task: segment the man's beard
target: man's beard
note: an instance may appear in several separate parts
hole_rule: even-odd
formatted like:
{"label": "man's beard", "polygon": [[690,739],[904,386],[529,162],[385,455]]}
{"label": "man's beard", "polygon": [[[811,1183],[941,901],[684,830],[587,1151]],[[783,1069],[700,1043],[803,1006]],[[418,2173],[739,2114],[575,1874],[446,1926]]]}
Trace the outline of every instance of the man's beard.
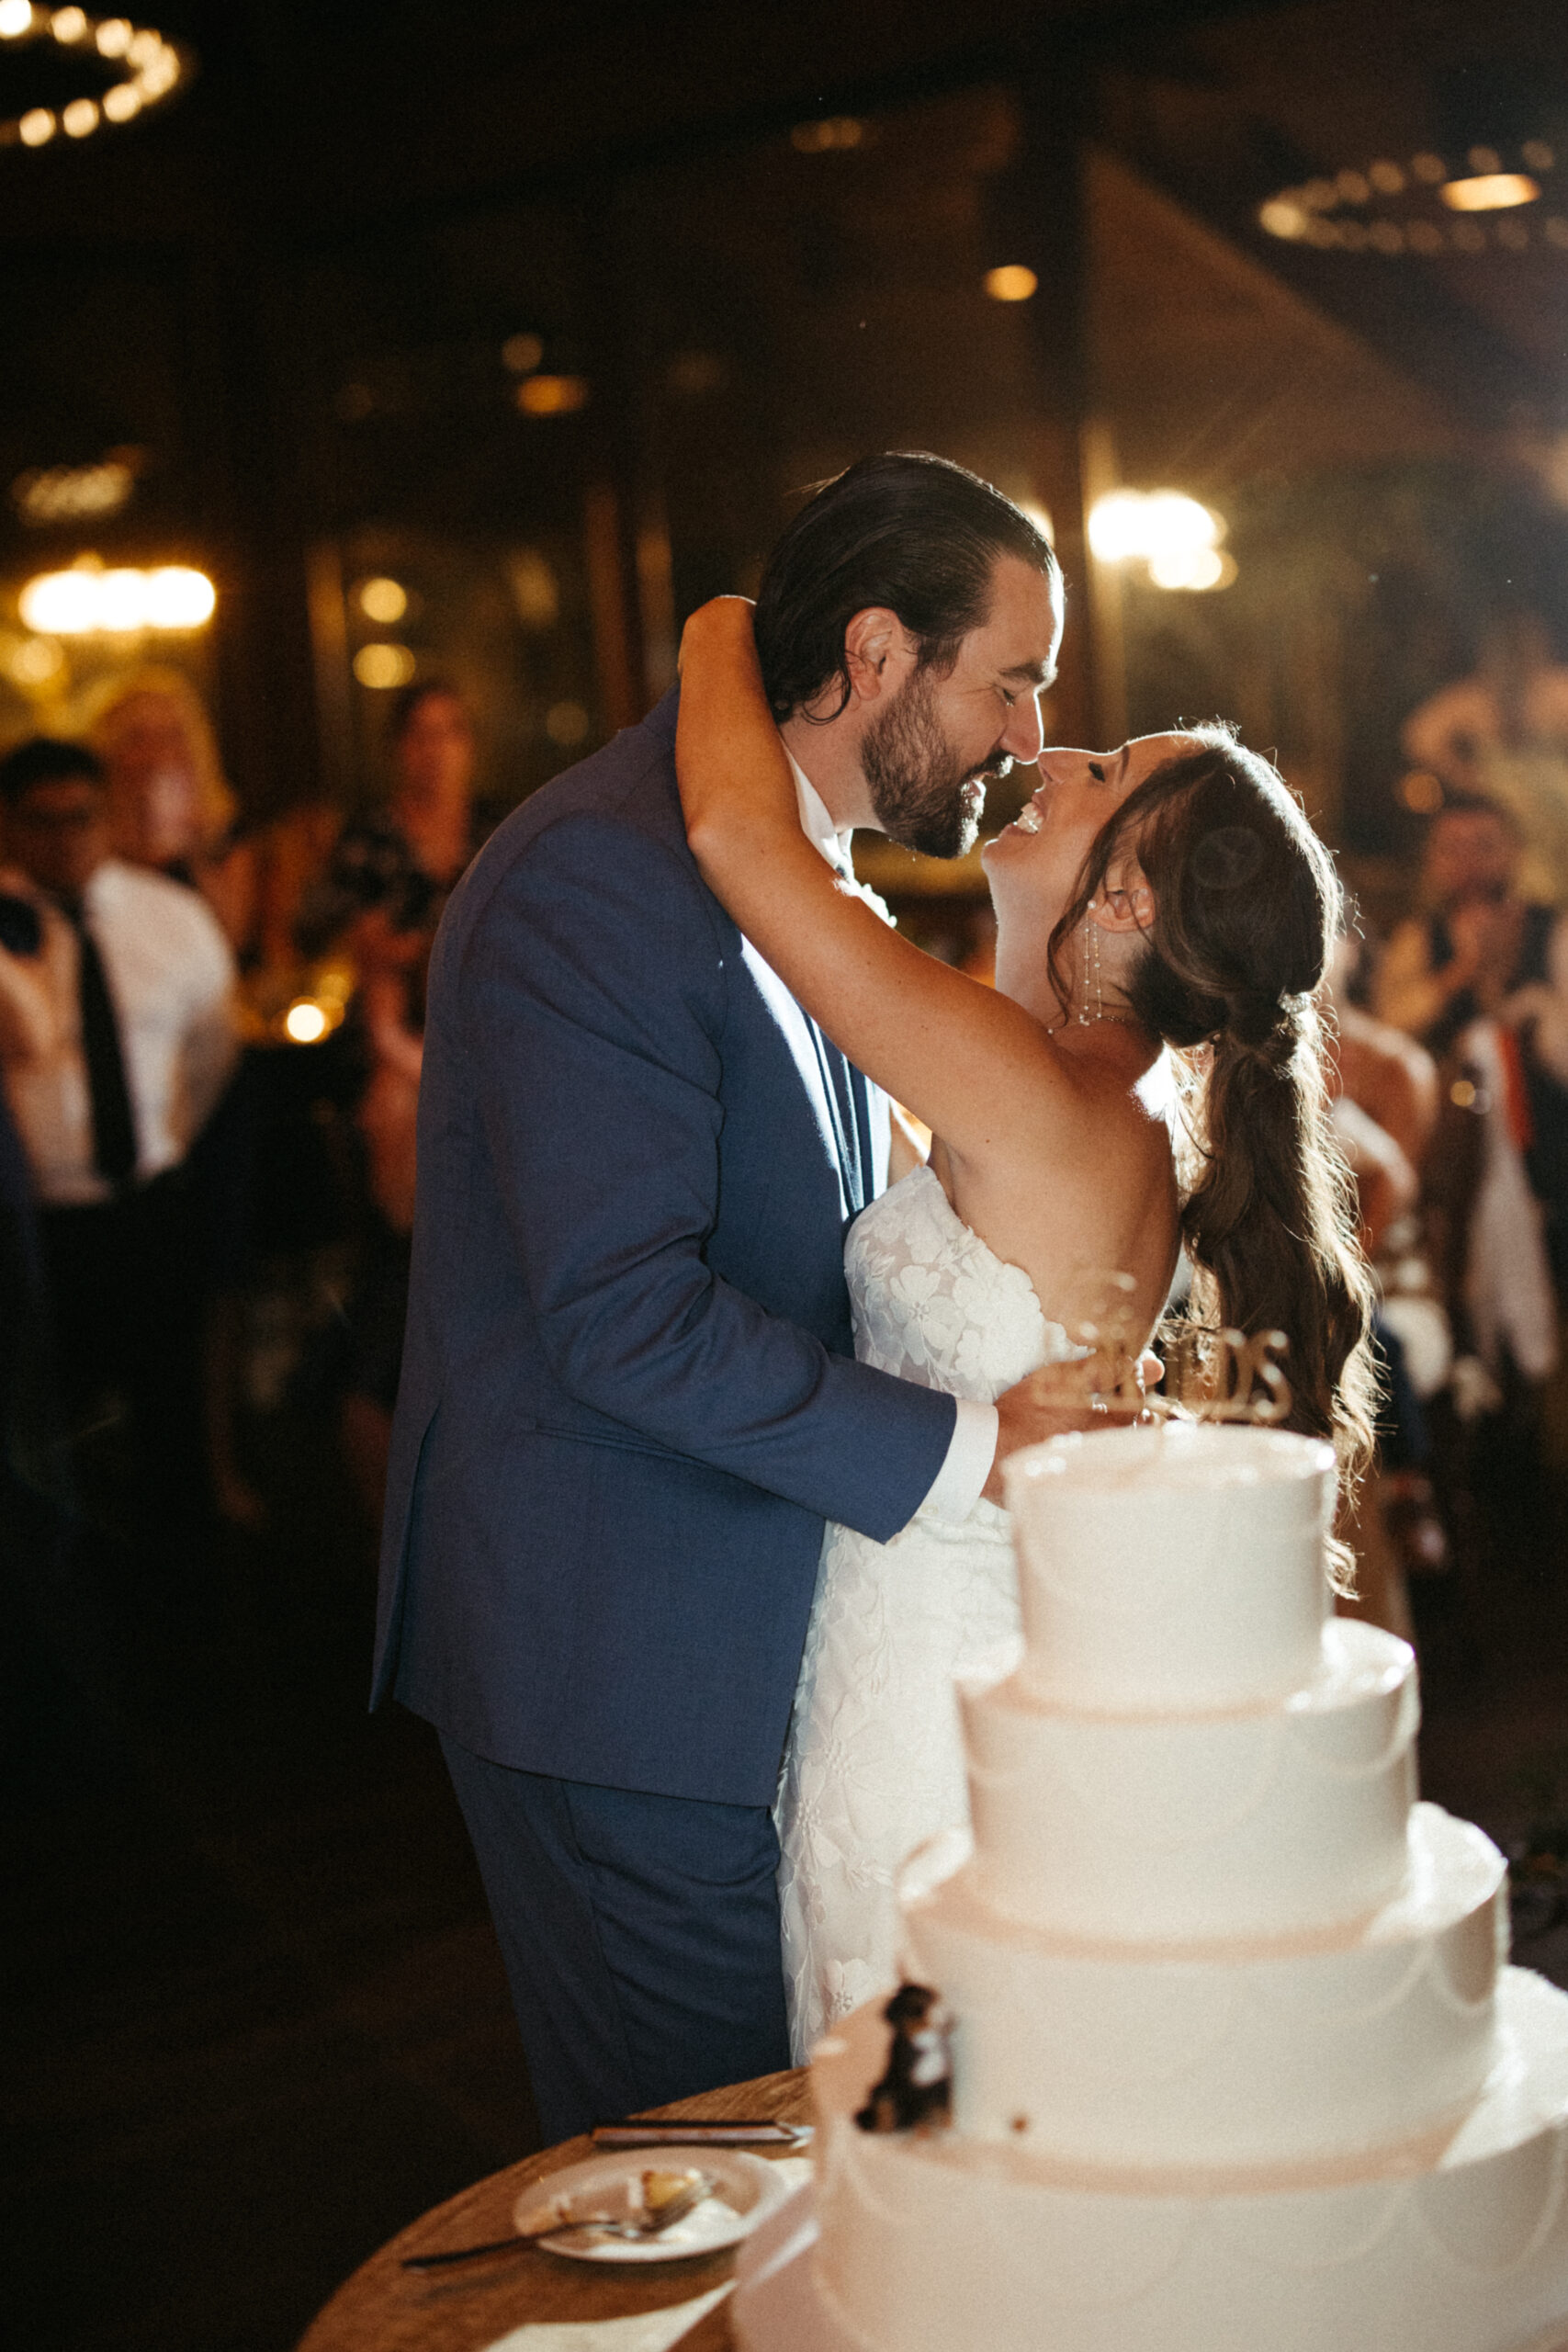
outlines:
{"label": "man's beard", "polygon": [[888,837],[924,855],[944,859],[961,856],[974,845],[985,796],[971,797],[964,787],[987,778],[1004,776],[1011,768],[1011,756],[991,752],[979,766],[962,766],[936,713],[933,674],[919,669],[867,728],[861,742],[861,763],[877,819]]}

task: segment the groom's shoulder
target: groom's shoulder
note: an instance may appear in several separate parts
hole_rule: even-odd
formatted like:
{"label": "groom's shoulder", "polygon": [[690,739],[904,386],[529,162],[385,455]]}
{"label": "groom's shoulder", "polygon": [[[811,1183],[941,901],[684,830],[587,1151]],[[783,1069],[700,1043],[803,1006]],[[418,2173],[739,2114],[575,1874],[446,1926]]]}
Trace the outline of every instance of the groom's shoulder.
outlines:
{"label": "groom's shoulder", "polygon": [[497,828],[475,864],[494,877],[521,860],[544,854],[550,836],[563,831],[600,836],[606,828],[628,836],[627,846],[639,838],[689,861],[674,771],[676,694],[673,689],[641,723],[619,731],[610,742],[541,786]]}

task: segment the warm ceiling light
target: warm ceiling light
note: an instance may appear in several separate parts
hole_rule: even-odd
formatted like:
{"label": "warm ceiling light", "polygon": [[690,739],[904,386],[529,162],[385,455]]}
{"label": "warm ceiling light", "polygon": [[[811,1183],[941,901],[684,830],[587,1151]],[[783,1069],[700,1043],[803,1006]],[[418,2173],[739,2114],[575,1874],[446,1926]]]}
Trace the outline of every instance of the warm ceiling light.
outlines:
{"label": "warm ceiling light", "polygon": [[590,397],[590,387],[586,379],[575,376],[535,374],[525,377],[517,389],[517,405],[524,413],[537,417],[574,413],[586,405]]}
{"label": "warm ceiling light", "polygon": [[1470,212],[1509,209],[1538,201],[1541,193],[1539,182],[1527,175],[1494,172],[1445,182],[1438,190],[1442,202],[1454,211]]}
{"label": "warm ceiling light", "polygon": [[1269,233],[1283,240],[1299,240],[1307,234],[1312,216],[1302,205],[1285,198],[1276,198],[1268,201],[1259,209],[1259,222]]}
{"label": "warm ceiling light", "polygon": [[864,138],[864,125],[858,118],[834,117],[797,124],[790,130],[791,143],[799,153],[814,153],[850,150],[859,146]]}
{"label": "warm ceiling light", "polygon": [[28,582],[19,594],[19,611],[24,624],[37,634],[57,636],[90,633],[96,627],[98,574],[90,569],[79,568],[66,571],[40,575]]}
{"label": "warm ceiling light", "polygon": [[358,592],[358,602],[361,609],[369,619],[380,625],[390,625],[401,619],[409,607],[407,593],[400,582],[389,576],[378,576],[365,580]]}
{"label": "warm ceiling light", "polygon": [[286,1034],[292,1042],[304,1045],[316,1043],[325,1036],[332,1024],[327,1010],[313,999],[301,998],[290,1004],[284,1017],[283,1026]]}
{"label": "warm ceiling light", "polygon": [[1222,518],[1189,494],[1168,490],[1146,492],[1122,488],[1097,500],[1087,520],[1091,554],[1107,566],[1137,560],[1146,564],[1150,582],[1160,588],[1200,591],[1228,585],[1235,575],[1235,564],[1219,548],[1226,528]]}
{"label": "warm ceiling light", "polygon": [[40,635],[134,634],[143,630],[185,631],[203,626],[215,609],[216,591],[206,574],[186,566],[164,566],[146,571],[125,566],[107,571],[85,561],[68,571],[35,576],[21,591],[18,608],[26,627]]}
{"label": "warm ceiling light", "polygon": [[372,690],[390,690],[408,684],[413,676],[416,666],[415,658],[410,648],[397,643],[373,642],[360,648],[354,658],[352,666],[355,676],[361,684]]}
{"label": "warm ceiling light", "polygon": [[1037,291],[1038,280],[1036,274],[1025,265],[1008,265],[994,268],[987,273],[983,281],[985,290],[991,299],[1006,302],[1022,301],[1031,298]]}
{"label": "warm ceiling light", "polygon": [[22,640],[10,655],[7,666],[12,678],[24,686],[43,686],[59,678],[65,668],[65,657],[61,648],[51,638],[34,637]]}
{"label": "warm ceiling light", "polygon": [[157,629],[186,630],[202,627],[212,616],[216,603],[216,591],[210,580],[199,571],[181,565],[156,568],[144,576],[145,608],[148,625]]}
{"label": "warm ceiling light", "polygon": [[189,51],[150,27],[137,27],[125,17],[96,18],[78,5],[51,10],[28,0],[0,0],[0,40],[16,42],[51,38],[61,50],[93,50],[101,60],[124,60],[130,76],[107,90],[69,98],[58,110],[38,106],[18,117],[0,120],[0,148],[17,143],[34,148],[49,144],[59,130],[73,141],[86,139],[103,124],[122,125],[167,98],[188,76],[195,62]]}
{"label": "warm ceiling light", "polygon": [[502,345],[502,357],[504,365],[511,372],[520,375],[530,373],[540,366],[544,356],[544,341],[537,334],[523,332],[509,335]]}
{"label": "warm ceiling light", "polygon": [[122,567],[108,570],[97,576],[97,628],[117,635],[137,633],[149,624],[146,575],[135,568]]}

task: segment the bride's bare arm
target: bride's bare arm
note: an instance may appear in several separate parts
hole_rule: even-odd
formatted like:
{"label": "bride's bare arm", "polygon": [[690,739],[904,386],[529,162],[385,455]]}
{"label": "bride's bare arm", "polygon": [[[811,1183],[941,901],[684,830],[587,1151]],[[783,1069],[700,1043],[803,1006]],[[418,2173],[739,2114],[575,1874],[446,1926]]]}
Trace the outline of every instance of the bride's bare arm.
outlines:
{"label": "bride's bare arm", "polygon": [[690,844],[705,879],[767,962],[851,1059],[964,1156],[996,1143],[998,1127],[1037,1119],[1052,1096],[1063,1097],[1071,1084],[1044,1031],[1021,1007],[920,951],[846,891],[802,831],[788,759],[763,692],[748,603],[726,597],[694,614],[683,637],[676,762]]}

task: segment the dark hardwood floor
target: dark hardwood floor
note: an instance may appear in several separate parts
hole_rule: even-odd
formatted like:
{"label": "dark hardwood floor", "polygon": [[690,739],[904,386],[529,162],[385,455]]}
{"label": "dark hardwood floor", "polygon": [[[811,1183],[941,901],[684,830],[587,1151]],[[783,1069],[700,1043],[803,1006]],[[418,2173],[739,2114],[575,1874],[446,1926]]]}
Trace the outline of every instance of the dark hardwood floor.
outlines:
{"label": "dark hardwood floor", "polygon": [[365,1710],[373,1595],[366,1549],[327,1447],[299,1417],[273,1426],[266,1530],[199,1546],[175,1578],[153,1570],[141,1591],[122,1554],[91,1546],[68,1581],[39,1568],[51,1605],[18,1611],[27,1629],[6,1678],[15,1795],[7,1806],[6,2080],[13,2124],[5,2172],[9,2242],[6,2298],[39,2352],[285,2352],[339,2279],[428,2204],[539,2144],[526,2075],[477,1876],[431,1730],[394,1708],[372,1719]]}

